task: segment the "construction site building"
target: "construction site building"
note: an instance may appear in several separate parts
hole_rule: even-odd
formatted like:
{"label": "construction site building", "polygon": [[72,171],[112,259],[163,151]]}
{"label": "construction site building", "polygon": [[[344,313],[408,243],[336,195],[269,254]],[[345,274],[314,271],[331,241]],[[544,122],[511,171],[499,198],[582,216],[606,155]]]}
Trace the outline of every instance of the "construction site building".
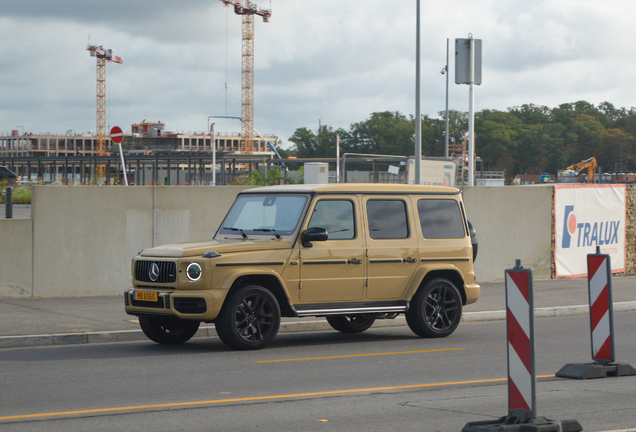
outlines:
{"label": "construction site building", "polygon": [[[0,135],[0,157],[35,157],[70,156],[92,156],[98,154],[98,137],[93,134],[77,134],[59,135],[26,133],[22,135],[18,135],[16,130],[10,135]],[[186,134],[167,132],[155,126],[164,125],[160,123],[153,123],[151,127],[144,129],[145,125],[132,125],[134,130],[138,126],[137,131],[125,136],[121,146],[125,154],[200,154],[213,153],[209,134],[200,133]],[[241,137],[239,133],[216,133],[215,138],[215,150],[220,153],[239,154]],[[265,140],[259,137],[254,139],[254,145],[253,154],[268,157],[273,157],[274,153],[268,146]],[[118,153],[118,147],[107,138],[105,152],[110,153]],[[275,136],[264,136],[272,142],[276,140]]]}

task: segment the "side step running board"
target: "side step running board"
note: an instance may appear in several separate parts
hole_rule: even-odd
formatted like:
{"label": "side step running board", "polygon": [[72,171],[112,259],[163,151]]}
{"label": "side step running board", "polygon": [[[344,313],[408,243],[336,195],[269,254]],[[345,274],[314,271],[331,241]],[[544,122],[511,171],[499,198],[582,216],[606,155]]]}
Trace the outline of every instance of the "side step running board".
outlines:
{"label": "side step running board", "polygon": [[311,309],[297,310],[292,307],[296,313],[298,317],[315,316],[342,315],[373,313],[397,313],[406,312],[408,308],[408,303],[407,305],[393,306],[367,307],[336,308],[329,308]]}

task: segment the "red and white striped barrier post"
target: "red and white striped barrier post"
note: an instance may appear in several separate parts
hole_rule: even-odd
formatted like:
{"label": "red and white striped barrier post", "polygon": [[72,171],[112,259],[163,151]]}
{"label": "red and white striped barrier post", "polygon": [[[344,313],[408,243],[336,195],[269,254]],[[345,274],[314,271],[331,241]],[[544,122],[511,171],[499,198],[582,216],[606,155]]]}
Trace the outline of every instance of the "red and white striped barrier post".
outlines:
{"label": "red and white striped barrier post", "polygon": [[611,261],[609,255],[600,253],[600,247],[597,246],[596,254],[587,254],[588,286],[590,313],[591,349],[593,363],[567,364],[555,374],[560,377],[580,379],[603,378],[610,376],[621,376],[636,375],[636,370],[628,364],[615,363],[614,317],[613,310],[611,275]]}
{"label": "red and white striped barrier post", "polygon": [[536,383],[534,346],[534,317],[533,284],[532,270],[520,267],[520,260],[517,260],[516,267],[505,270],[505,279],[507,314],[507,341],[509,404],[509,416],[514,417],[519,420],[524,420],[536,417]]}
{"label": "red and white striped barrier post", "polygon": [[554,421],[543,417],[536,417],[536,383],[534,329],[533,275],[531,269],[522,267],[520,260],[516,260],[515,268],[505,270],[506,307],[508,378],[508,415],[495,420],[479,421],[467,423],[461,432],[539,432],[546,431],[579,432],[583,430],[580,424],[575,420]]}
{"label": "red and white striped barrier post", "polygon": [[610,255],[599,254],[597,249],[597,254],[587,254],[588,281],[588,285],[590,312],[592,359],[598,363],[605,364],[610,363],[615,361],[613,308],[611,282],[611,274]]}

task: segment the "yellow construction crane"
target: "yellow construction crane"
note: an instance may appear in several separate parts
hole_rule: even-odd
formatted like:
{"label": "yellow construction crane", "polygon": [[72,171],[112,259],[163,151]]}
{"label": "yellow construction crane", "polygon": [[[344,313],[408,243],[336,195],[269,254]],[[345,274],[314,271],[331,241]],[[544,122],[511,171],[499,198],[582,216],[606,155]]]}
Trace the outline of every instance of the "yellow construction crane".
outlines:
{"label": "yellow construction crane", "polygon": [[[105,115],[106,111],[105,107],[106,101],[106,62],[124,63],[120,56],[113,56],[111,49],[106,49],[102,46],[90,45],[90,38],[87,47],[91,57],[96,57],[97,61],[97,150],[97,155],[101,156],[105,154],[106,126],[106,122]],[[96,178],[105,178],[105,169],[104,165],[98,165],[97,169]]]}
{"label": "yellow construction crane", "polygon": [[244,1],[240,0],[219,0],[227,6],[233,6],[235,14],[242,15],[242,109],[241,147],[240,151],[247,154],[253,153],[254,133],[254,15],[262,16],[264,22],[268,22],[271,15],[271,9],[263,9],[248,0]]}

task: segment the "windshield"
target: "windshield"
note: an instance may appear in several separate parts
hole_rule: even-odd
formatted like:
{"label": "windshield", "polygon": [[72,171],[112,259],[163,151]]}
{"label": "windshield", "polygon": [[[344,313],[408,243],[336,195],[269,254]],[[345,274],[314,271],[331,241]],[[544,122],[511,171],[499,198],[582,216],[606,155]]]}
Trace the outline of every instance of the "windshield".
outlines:
{"label": "windshield", "polygon": [[238,197],[222,224],[218,232],[223,234],[256,235],[290,235],[294,233],[299,222],[308,198],[306,195],[258,195],[246,194]]}

